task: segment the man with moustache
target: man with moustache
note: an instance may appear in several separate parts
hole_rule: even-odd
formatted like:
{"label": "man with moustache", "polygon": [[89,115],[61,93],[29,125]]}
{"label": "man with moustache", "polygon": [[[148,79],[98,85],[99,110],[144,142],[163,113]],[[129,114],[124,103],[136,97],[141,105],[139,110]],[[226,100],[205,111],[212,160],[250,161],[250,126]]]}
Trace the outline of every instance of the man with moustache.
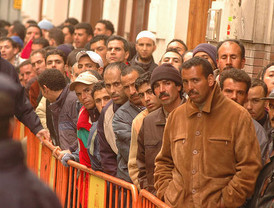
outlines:
{"label": "man with moustache", "polygon": [[128,171],[128,162],[129,152],[131,137],[131,129],[133,120],[144,108],[135,88],[135,80],[145,71],[141,67],[137,66],[131,66],[124,69],[121,73],[121,82],[125,93],[129,100],[115,112],[112,123],[113,130],[115,134],[116,140],[116,144],[118,149],[117,160],[117,177],[129,182],[131,182]]}
{"label": "man with moustache", "polygon": [[155,63],[152,55],[153,53],[156,49],[156,38],[154,34],[152,32],[148,31],[142,31],[137,35],[136,40],[136,44],[135,46],[137,54],[134,56],[130,62],[130,65],[136,65],[141,67],[146,71],[150,71],[151,73],[156,66],[157,68],[157,64]]}
{"label": "man with moustache", "polygon": [[261,168],[261,163],[260,150],[252,120],[248,112],[240,105],[228,99],[222,94],[218,84],[215,81],[212,67],[208,61],[199,57],[195,57],[183,63],[181,74],[183,78],[183,87],[189,98],[186,103],[180,106],[170,113],[164,132],[162,148],[156,158],[156,165],[154,177],[157,196],[170,206],[175,208],[184,207],[239,207],[244,203],[246,199],[252,195],[257,177]]}
{"label": "man with moustache", "polygon": [[137,163],[139,170],[138,177],[141,189],[145,189],[154,194],[156,194],[156,191],[154,187],[154,179],[153,177],[155,165],[155,158],[161,149],[162,143],[163,134],[165,126],[169,113],[179,106],[181,103],[185,102],[185,98],[182,99],[181,95],[182,93],[182,79],[178,70],[175,69],[172,65],[168,64],[164,64],[155,68],[152,74],[150,83],[152,91],[158,99],[162,106],[162,107],[154,111],[145,117],[141,128],[139,133],[138,140]]}

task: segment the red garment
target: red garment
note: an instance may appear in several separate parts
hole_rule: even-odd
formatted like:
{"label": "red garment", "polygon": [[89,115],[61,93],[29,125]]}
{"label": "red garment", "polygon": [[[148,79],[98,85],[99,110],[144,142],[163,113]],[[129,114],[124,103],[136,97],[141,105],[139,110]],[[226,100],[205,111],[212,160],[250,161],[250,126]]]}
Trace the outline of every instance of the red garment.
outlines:
{"label": "red garment", "polygon": [[30,41],[26,44],[21,53],[21,58],[26,59],[28,59],[30,56],[31,52],[31,48],[33,40],[31,38]]}
{"label": "red garment", "polygon": [[39,84],[37,80],[35,82],[31,84],[29,91],[29,98],[30,102],[34,109],[36,109],[38,105],[38,104],[37,100],[40,92]]}

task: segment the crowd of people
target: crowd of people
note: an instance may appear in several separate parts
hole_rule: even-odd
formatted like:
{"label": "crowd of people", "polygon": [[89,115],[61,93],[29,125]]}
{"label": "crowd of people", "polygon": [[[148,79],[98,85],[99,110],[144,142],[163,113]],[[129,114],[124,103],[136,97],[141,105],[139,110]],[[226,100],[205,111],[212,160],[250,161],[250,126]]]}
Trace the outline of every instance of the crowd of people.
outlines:
{"label": "crowd of people", "polygon": [[[0,73],[8,75],[16,85],[14,111],[9,112],[8,118],[14,115],[32,131],[41,141],[48,140],[56,146],[54,154],[66,167],[69,160],[74,160],[96,171],[100,171],[134,184],[140,189],[146,189],[172,207],[272,207],[274,198],[274,161],[273,157],[274,119],[274,63],[265,66],[256,78],[252,78],[244,71],[245,63],[245,49],[241,40],[229,39],[219,42],[216,46],[203,42],[190,51],[182,40],[174,39],[169,42],[159,62],[154,60],[153,53],[156,49],[157,41],[156,35],[149,31],[142,31],[137,35],[135,43],[131,43],[121,36],[115,35],[114,25],[108,20],[98,20],[93,31],[92,25],[68,17],[61,26],[54,26],[48,19],[37,22],[30,20],[24,25],[18,21],[11,24],[3,20],[0,21]],[[0,86],[1,92],[8,87],[5,83]],[[2,137],[12,137],[7,132]],[[8,117],[1,113],[1,118]]]}

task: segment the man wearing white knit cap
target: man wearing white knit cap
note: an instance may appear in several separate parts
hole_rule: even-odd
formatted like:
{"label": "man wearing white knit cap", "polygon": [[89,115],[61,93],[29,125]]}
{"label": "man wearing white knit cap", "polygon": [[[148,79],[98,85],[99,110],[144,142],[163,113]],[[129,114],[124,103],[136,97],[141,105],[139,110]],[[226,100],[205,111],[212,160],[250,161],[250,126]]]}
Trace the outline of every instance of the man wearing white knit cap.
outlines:
{"label": "man wearing white knit cap", "polygon": [[153,71],[153,69],[157,67],[157,64],[155,63],[152,55],[153,53],[156,49],[156,37],[152,32],[148,31],[142,31],[137,35],[136,40],[136,45],[135,45],[137,53],[132,59],[130,62],[130,65],[137,65],[141,67],[146,71]]}
{"label": "man wearing white knit cap", "polygon": [[95,70],[102,75],[104,66],[103,61],[99,54],[96,53],[92,51],[79,51],[76,56],[76,60],[78,64],[78,68],[82,71],[91,70]]}

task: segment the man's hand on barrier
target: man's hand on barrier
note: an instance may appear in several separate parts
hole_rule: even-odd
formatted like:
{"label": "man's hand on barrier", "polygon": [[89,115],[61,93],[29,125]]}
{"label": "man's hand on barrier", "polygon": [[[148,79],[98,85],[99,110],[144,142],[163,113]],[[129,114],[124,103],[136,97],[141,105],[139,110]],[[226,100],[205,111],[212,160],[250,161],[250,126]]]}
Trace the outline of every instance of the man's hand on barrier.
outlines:
{"label": "man's hand on barrier", "polygon": [[68,160],[72,160],[75,161],[76,160],[74,155],[73,155],[69,153],[65,153],[61,160],[62,164],[66,167],[70,166],[67,164]]}
{"label": "man's hand on barrier", "polygon": [[70,150],[62,150],[64,151],[60,151],[57,158],[60,160],[61,160],[63,156],[67,153],[71,154]]}
{"label": "man's hand on barrier", "polygon": [[52,155],[56,158],[58,159],[59,155],[59,153],[61,150],[62,149],[58,146],[56,146],[52,152]]}
{"label": "man's hand on barrier", "polygon": [[36,135],[36,137],[38,137],[41,142],[44,140],[46,140],[50,142],[51,141],[50,136],[50,134],[48,130],[44,129],[40,130]]}

